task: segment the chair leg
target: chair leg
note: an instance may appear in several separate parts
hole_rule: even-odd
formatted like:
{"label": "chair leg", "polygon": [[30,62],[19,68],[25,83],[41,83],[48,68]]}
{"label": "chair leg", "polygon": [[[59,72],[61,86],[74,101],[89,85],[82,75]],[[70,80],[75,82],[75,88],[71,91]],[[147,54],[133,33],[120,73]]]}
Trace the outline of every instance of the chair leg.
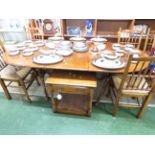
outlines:
{"label": "chair leg", "polygon": [[27,98],[30,103],[31,103],[31,100],[27,91],[25,84],[23,80],[18,81],[20,82],[21,87],[22,87]]}
{"label": "chair leg", "polygon": [[143,102],[142,106],[139,111],[137,115],[137,118],[141,118],[143,115],[145,111],[153,96],[153,94],[151,94],[145,98]]}
{"label": "chair leg", "polygon": [[2,87],[7,98],[10,99],[12,98],[4,82],[4,80],[0,79],[0,83]]}
{"label": "chair leg", "polygon": [[118,94],[116,98],[116,100],[114,104],[113,103],[112,115],[115,116],[116,116],[117,110],[118,112],[119,101],[121,97],[121,94]]}

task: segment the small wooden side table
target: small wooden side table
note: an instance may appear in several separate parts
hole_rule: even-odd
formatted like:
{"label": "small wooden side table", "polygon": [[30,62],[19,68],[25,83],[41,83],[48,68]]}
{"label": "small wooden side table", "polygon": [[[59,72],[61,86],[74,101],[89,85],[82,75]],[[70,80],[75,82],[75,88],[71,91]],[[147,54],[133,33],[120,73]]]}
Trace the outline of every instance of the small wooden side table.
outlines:
{"label": "small wooden side table", "polygon": [[92,100],[95,87],[96,89],[97,84],[97,80],[95,74],[90,72],[89,73],[78,71],[77,72],[73,71],[64,71],[56,70],[48,77],[45,83],[47,84],[49,89],[51,93],[52,104],[53,110],[54,112],[58,112],[76,114],[89,116],[91,115],[92,107]]}

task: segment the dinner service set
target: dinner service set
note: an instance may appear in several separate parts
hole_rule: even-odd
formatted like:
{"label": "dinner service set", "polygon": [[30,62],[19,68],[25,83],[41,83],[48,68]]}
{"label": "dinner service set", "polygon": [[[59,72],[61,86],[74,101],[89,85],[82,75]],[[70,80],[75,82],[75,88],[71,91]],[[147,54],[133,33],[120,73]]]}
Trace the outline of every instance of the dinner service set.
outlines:
{"label": "dinner service set", "polygon": [[[51,64],[56,63],[62,61],[64,56],[68,56],[72,54],[74,49],[75,52],[85,52],[89,50],[88,46],[86,43],[86,39],[82,37],[73,37],[69,39],[71,40],[66,40],[65,41],[63,37],[49,37],[47,41],[39,40],[36,41],[28,40],[25,41],[16,45],[16,47],[9,49],[9,54],[12,55],[16,55],[20,53],[21,50],[24,57],[25,56],[29,56],[33,54],[33,52],[39,49],[40,54],[32,58],[35,63],[46,64]],[[122,61],[121,57],[125,55],[126,52],[130,52],[133,56],[134,57],[139,57],[140,53],[140,51],[134,48],[134,45],[130,44],[123,45],[116,43],[112,44],[112,48],[114,52],[109,51],[111,50],[105,50],[106,46],[105,41],[106,43],[107,39],[98,37],[96,38],[91,38],[90,41],[94,43],[94,48],[91,49],[92,52],[95,52],[102,51],[99,57],[92,60],[92,64],[98,67],[102,68],[113,69],[117,69],[121,68],[125,66],[125,62]],[[49,50],[45,49],[41,48],[41,49],[38,48],[44,46],[44,45],[49,48]]]}

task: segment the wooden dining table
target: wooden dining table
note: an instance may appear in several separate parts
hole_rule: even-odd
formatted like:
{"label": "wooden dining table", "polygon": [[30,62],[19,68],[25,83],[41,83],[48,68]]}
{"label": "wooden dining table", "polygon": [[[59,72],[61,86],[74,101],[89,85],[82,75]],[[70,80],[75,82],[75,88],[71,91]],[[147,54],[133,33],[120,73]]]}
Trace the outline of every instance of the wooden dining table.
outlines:
{"label": "wooden dining table", "polygon": [[[74,51],[71,55],[67,56],[65,56],[63,60],[60,62],[52,64],[40,64],[33,62],[33,57],[37,56],[38,55],[42,53],[38,50],[33,53],[33,55],[29,56],[23,56],[22,51],[20,54],[16,55],[9,55],[9,52],[7,52],[3,55],[4,61],[8,64],[15,66],[19,66],[35,68],[42,69],[48,69],[67,70],[82,71],[93,72],[112,73],[122,73],[124,72],[124,68],[114,69],[101,68],[96,66],[92,63],[93,59],[100,57],[100,54],[105,51],[104,50],[100,52],[92,52],[91,50],[92,46],[93,46],[91,42],[88,43],[89,49],[89,50],[85,52],[76,52]],[[114,53],[114,51],[112,48],[112,43],[108,42],[107,41],[105,50],[112,51],[110,52]],[[125,52],[127,53],[122,57],[121,56],[122,61],[127,61],[127,58],[129,54],[129,52]],[[145,52],[141,51],[140,52],[140,56],[147,56],[147,54]],[[44,46],[45,47],[41,47],[42,49],[47,50],[48,50],[48,48]],[[132,67],[131,65],[130,71],[132,72]],[[135,65],[134,63],[133,65]]]}
{"label": "wooden dining table", "polygon": [[[89,50],[85,52],[79,52],[73,51],[73,53],[71,55],[67,56],[65,56],[63,60],[60,62],[52,64],[39,64],[34,62],[33,59],[35,57],[40,54],[41,54],[40,49],[49,50],[46,46],[41,47],[30,56],[23,56],[22,52],[20,52],[20,54],[12,56],[9,53],[9,51],[5,52],[3,56],[5,62],[10,65],[16,66],[20,66],[33,68],[38,70],[39,77],[41,82],[42,83],[46,99],[48,99],[48,94],[46,90],[44,78],[45,72],[47,70],[64,70],[77,71],[88,72],[101,73],[105,73],[104,75],[109,78],[105,78],[110,80],[109,75],[117,73],[123,73],[124,71],[125,66],[122,68],[117,69],[113,69],[101,68],[96,66],[91,62],[95,59],[99,57],[100,57],[101,53],[102,53],[106,50],[111,51],[114,55],[114,51],[112,48],[112,43],[107,41],[105,50],[97,52],[92,52],[92,50],[91,50],[94,46],[95,45],[91,42],[86,43],[88,44]],[[122,58],[121,56],[122,61],[126,62],[128,58],[129,52],[126,51],[125,55]],[[145,52],[141,51],[140,52],[140,56],[147,56],[147,54]],[[129,71],[132,72],[133,70],[133,66],[135,65],[134,62],[131,66]]]}

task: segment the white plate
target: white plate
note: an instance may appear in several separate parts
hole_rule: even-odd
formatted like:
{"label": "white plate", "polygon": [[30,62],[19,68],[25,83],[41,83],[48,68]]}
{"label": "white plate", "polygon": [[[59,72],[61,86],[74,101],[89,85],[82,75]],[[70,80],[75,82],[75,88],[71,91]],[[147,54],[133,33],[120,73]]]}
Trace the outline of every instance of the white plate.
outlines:
{"label": "white plate", "polygon": [[71,41],[68,41],[64,40],[66,41],[61,41],[59,45],[59,47],[61,47],[64,48],[62,47],[67,48],[71,48],[72,46],[72,45]]}
{"label": "white plate", "polygon": [[119,57],[116,55],[111,55],[113,54],[109,55],[108,54],[103,56],[105,57],[105,58],[109,60],[115,60]]}
{"label": "white plate", "polygon": [[48,48],[53,49],[57,46],[53,43],[51,42],[49,42],[45,44]]}
{"label": "white plate", "polygon": [[13,55],[11,56],[19,54],[19,49],[17,48],[10,48],[12,49],[8,49],[8,50],[9,55]]}
{"label": "white plate", "polygon": [[134,45],[132,44],[127,44],[126,43],[125,48],[134,48]]}
{"label": "white plate", "polygon": [[82,41],[86,41],[86,38],[80,37],[72,37],[71,36],[70,41],[80,41],[78,42]]}
{"label": "white plate", "polygon": [[42,54],[38,55],[34,57],[33,58],[33,62],[40,64],[52,64],[57,63],[63,60],[63,57],[59,55],[55,54],[46,55]]}
{"label": "white plate", "polygon": [[73,46],[73,47],[78,48],[85,48],[86,46],[87,45],[83,42],[75,42]]}
{"label": "white plate", "polygon": [[39,47],[44,46],[44,43],[37,43],[36,45]]}
{"label": "white plate", "polygon": [[111,46],[116,47],[121,47],[121,45],[117,43],[115,43]]}
{"label": "white plate", "polygon": [[134,49],[132,49],[129,51],[133,54],[140,54],[140,50]]}
{"label": "white plate", "polygon": [[24,50],[22,54],[24,55],[22,56],[29,56],[33,55],[33,50],[29,48],[28,48]]}
{"label": "white plate", "polygon": [[14,56],[14,55],[18,55],[20,53],[18,49],[17,51],[11,52],[9,52],[9,55]]}
{"label": "white plate", "polygon": [[21,48],[24,47],[24,43],[18,43],[17,46],[17,48]]}
{"label": "white plate", "polygon": [[18,50],[22,51],[26,48],[24,46],[22,47],[18,47],[17,46]]}
{"label": "white plate", "polygon": [[55,52],[58,54],[64,56],[68,56],[72,54],[73,52],[73,50],[71,49],[59,49]]}
{"label": "white plate", "polygon": [[121,49],[119,49],[115,51],[115,54],[118,56],[124,56],[125,55],[125,51]]}
{"label": "white plate", "polygon": [[108,69],[119,69],[125,67],[125,62],[122,61],[117,59],[118,60],[108,60],[103,57],[95,59],[92,61],[92,64],[98,67]]}
{"label": "white plate", "polygon": [[108,40],[104,38],[91,38],[93,39],[89,39],[93,42],[106,42]]}
{"label": "white plate", "polygon": [[27,44],[33,43],[32,42],[32,40],[27,40],[22,43]]}
{"label": "white plate", "polygon": [[112,52],[109,50],[104,50],[101,54],[102,56],[107,55],[112,55]]}
{"label": "white plate", "polygon": [[84,46],[86,47],[79,48],[73,47],[73,50],[77,52],[85,52],[89,50],[88,46]]}
{"label": "white plate", "polygon": [[55,41],[65,40],[64,39],[63,37],[56,36],[58,37],[54,36],[56,37],[49,37],[48,40]]}
{"label": "white plate", "polygon": [[39,50],[42,54],[48,55],[54,53],[55,53],[56,50],[41,50],[43,49]]}

